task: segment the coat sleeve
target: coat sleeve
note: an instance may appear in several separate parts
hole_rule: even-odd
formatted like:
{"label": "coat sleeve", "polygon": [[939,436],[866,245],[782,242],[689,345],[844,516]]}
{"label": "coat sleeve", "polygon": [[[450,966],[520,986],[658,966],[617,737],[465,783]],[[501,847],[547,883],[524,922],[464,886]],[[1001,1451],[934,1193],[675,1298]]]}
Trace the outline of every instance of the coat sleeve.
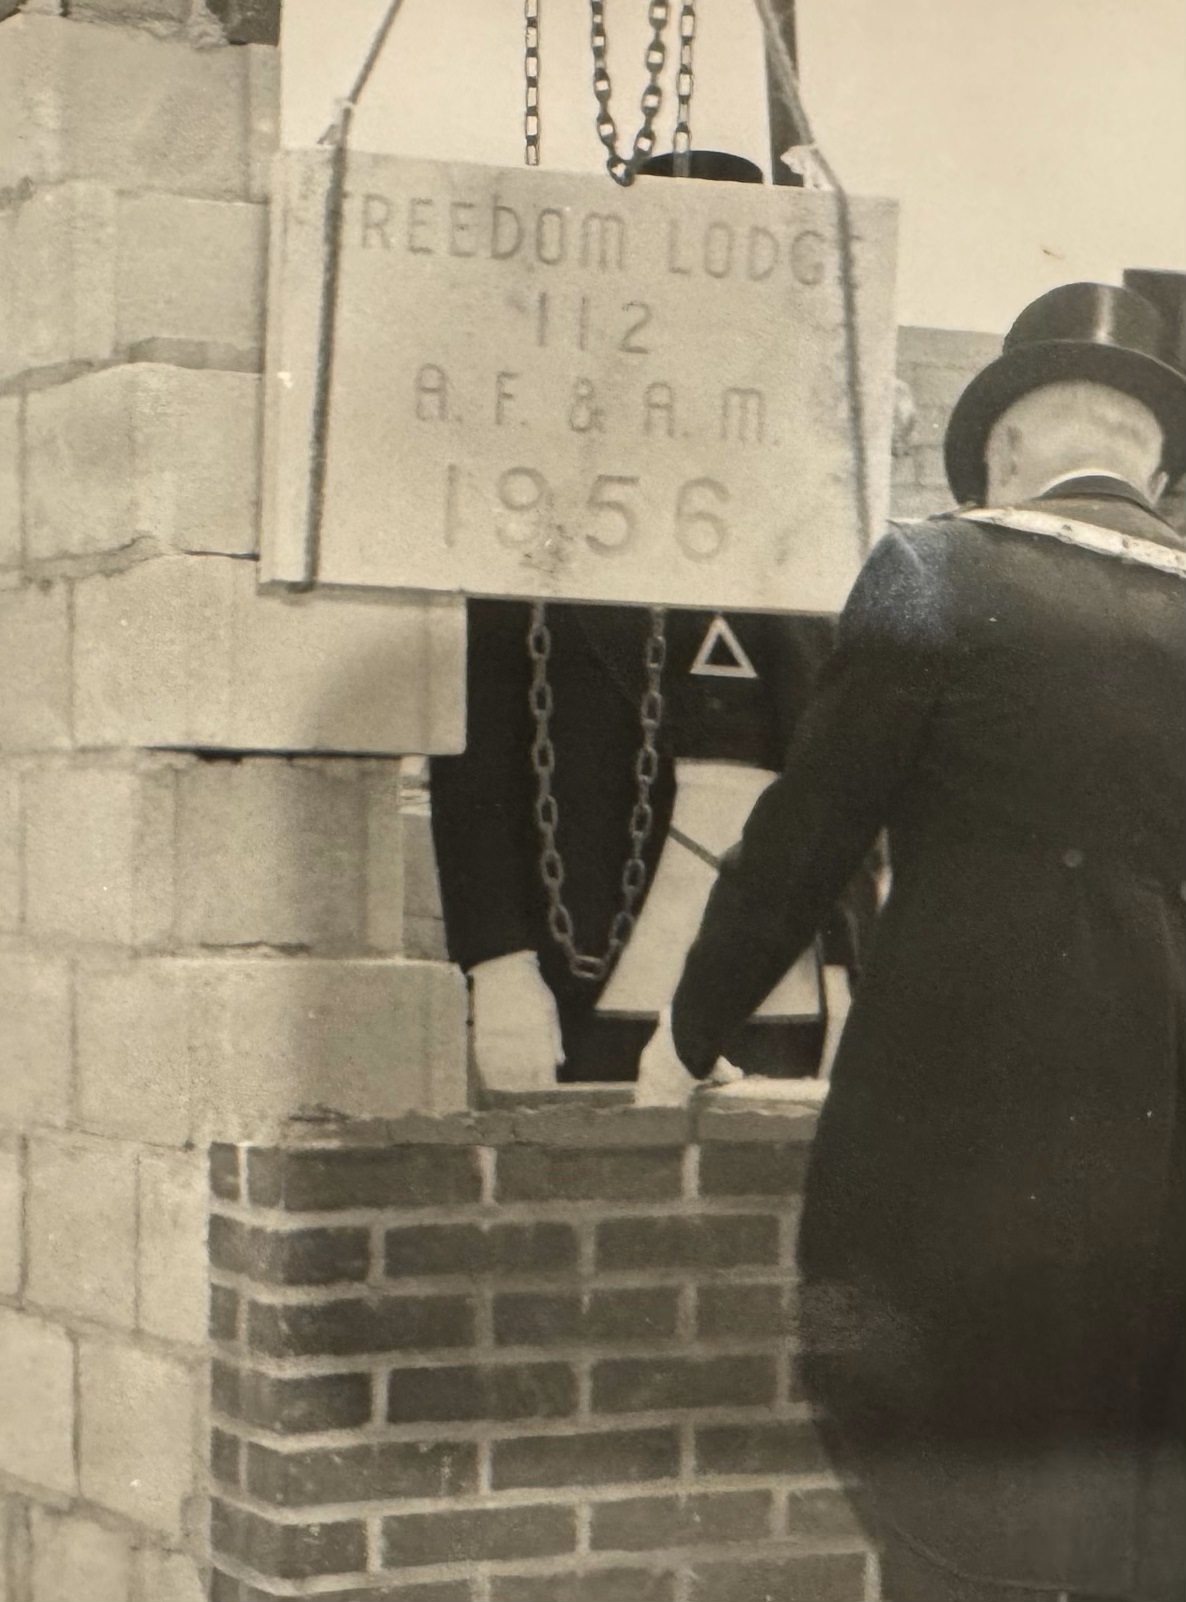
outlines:
{"label": "coat sleeve", "polygon": [[538,938],[530,892],[535,858],[530,759],[531,730],[528,703],[530,669],[526,641],[531,609],[521,602],[471,600],[467,605],[467,691],[466,748],[461,756],[434,758],[430,766],[432,824],[449,956],[464,968],[518,950],[535,948]]}
{"label": "coat sleeve", "polygon": [[862,570],[840,620],[838,646],[796,731],[783,774],[758,800],[738,845],[727,853],[673,1002],[673,1034],[680,1058],[698,1077],[710,1072],[723,1043],[752,1012],[811,941],[867,854],[922,744],[940,686],[948,612],[942,546],[931,533],[918,538],[893,529],[877,545]]}

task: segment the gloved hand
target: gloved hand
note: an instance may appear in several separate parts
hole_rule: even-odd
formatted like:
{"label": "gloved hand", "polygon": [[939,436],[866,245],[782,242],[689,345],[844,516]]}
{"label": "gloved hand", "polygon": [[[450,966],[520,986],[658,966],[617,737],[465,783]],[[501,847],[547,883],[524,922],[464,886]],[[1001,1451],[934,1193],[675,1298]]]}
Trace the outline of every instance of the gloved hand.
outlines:
{"label": "gloved hand", "polygon": [[634,1100],[635,1106],[683,1106],[701,1082],[683,1066],[676,1051],[671,1028],[671,1010],[668,1006],[661,1012],[657,1027],[641,1056]]}
{"label": "gloved hand", "polygon": [[476,1064],[484,1085],[489,1089],[527,1092],[555,1088],[557,1067],[565,1058],[555,997],[541,975],[535,953],[525,949],[475,965],[471,971],[473,1035]]}

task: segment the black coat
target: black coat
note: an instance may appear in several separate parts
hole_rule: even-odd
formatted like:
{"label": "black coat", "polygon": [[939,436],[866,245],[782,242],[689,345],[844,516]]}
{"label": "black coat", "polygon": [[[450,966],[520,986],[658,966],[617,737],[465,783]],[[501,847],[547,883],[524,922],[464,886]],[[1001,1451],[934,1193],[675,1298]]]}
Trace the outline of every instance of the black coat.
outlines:
{"label": "black coat", "polygon": [[[557,996],[570,1049],[581,1020],[591,1014],[603,985],[574,977],[547,927],[530,751],[534,729],[527,705],[531,671],[526,643],[531,607],[521,601],[473,600],[468,603],[467,744],[464,756],[434,759],[431,765],[432,816],[449,955],[464,968],[521,949],[538,952],[543,975]],[[554,789],[560,812],[558,840],[566,871],[564,898],[575,920],[577,945],[583,952],[602,955],[621,898],[620,881],[629,850],[628,826],[636,791],[634,765],[641,738],[640,712],[650,611],[640,607],[550,604],[546,613],[553,640],[549,673],[555,704],[551,730],[557,756]],[[660,764],[653,795],[655,823],[645,855],[650,879],[665,841],[674,795],[673,763],[676,756],[730,759],[779,771],[819,670],[834,645],[834,619],[729,613],[728,621],[757,673],[757,679],[701,677],[689,673],[713,614],[674,610],[667,615],[666,705],[659,738]],[[867,879],[850,897],[854,918],[871,915],[873,902]],[[839,919],[832,943],[836,961],[853,956]],[[650,1028],[644,1023],[631,1045],[630,1075]]]}
{"label": "black coat", "polygon": [[[889,532],[868,560],[840,623],[840,646],[803,721],[783,779],[762,797],[717,884],[675,1000],[674,1031],[682,1058],[703,1073],[722,1039],[803,947],[820,914],[881,826],[888,828],[893,884],[834,1067],[809,1170],[800,1246],[807,1383],[829,1410],[881,1517],[934,1558],[970,1577],[1158,1602],[1186,1598],[1186,1477],[1182,1386],[1186,1197],[1183,1192],[1182,1099],[1186,1019],[1186,581],[1040,536],[948,518]],[[1033,507],[1181,549],[1168,525],[1103,482],[1080,480]]]}

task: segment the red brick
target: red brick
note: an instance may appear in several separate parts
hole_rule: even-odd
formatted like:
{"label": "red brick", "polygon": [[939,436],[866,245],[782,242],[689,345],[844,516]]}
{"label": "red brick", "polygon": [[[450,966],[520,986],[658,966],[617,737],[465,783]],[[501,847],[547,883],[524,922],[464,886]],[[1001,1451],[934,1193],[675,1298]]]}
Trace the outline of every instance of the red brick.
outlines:
{"label": "red brick", "polygon": [[793,1493],[788,1497],[787,1530],[791,1537],[805,1542],[828,1543],[863,1540],[865,1536],[853,1507],[842,1490],[820,1489]]}
{"label": "red brick", "polygon": [[240,1198],[240,1149],[236,1146],[223,1143],[214,1143],[209,1150],[209,1174],[211,1193],[219,1199],[237,1202]]}
{"label": "red brick", "polygon": [[389,1380],[388,1420],[393,1423],[432,1421],[507,1420],[566,1417],[576,1412],[578,1396],[577,1378],[568,1364],[542,1364],[469,1366],[452,1368],[419,1368],[394,1370]]}
{"label": "red brick", "polygon": [[576,1542],[576,1521],[573,1509],[547,1505],[418,1514],[391,1517],[383,1521],[385,1563],[399,1569],[433,1564],[498,1561],[560,1555],[574,1550]]}
{"label": "red brick", "polygon": [[545,1345],[571,1343],[599,1343],[667,1339],[677,1334],[678,1290],[671,1288],[594,1291],[586,1300],[579,1294],[551,1295],[543,1293],[502,1294],[495,1298],[493,1313],[495,1341],[501,1345]]}
{"label": "red brick", "polygon": [[620,1106],[600,1106],[586,1102],[582,1097],[574,1101],[521,1109],[515,1114],[514,1127],[518,1142],[553,1148],[559,1147],[597,1149],[625,1146],[652,1148],[684,1148],[692,1133],[690,1111],[685,1108],[637,1108],[629,1102]]}
{"label": "red brick", "polygon": [[363,1228],[329,1228],[281,1231],[252,1227],[217,1214],[210,1219],[209,1240],[211,1265],[228,1272],[242,1274],[256,1281],[275,1285],[325,1285],[343,1282],[358,1282],[367,1280],[370,1257],[370,1232]]}
{"label": "red brick", "polygon": [[775,1358],[762,1355],[732,1355],[703,1359],[673,1358],[608,1360],[594,1365],[592,1399],[595,1412],[620,1413],[661,1409],[759,1405],[773,1402],[777,1391]]}
{"label": "red brick", "polygon": [[675,1577],[670,1573],[639,1569],[616,1568],[590,1571],[582,1574],[567,1573],[542,1576],[494,1576],[491,1593],[492,1602],[673,1602]]}
{"label": "red brick", "polygon": [[679,1456],[677,1433],[671,1428],[540,1436],[493,1442],[492,1484],[495,1489],[636,1483],[671,1478],[678,1472]]}
{"label": "red brick", "polygon": [[592,1550],[647,1551],[703,1544],[761,1541],[770,1534],[772,1495],[768,1491],[657,1497],[643,1497],[596,1504],[592,1511]]}
{"label": "red brick", "polygon": [[212,1404],[218,1412],[264,1430],[283,1435],[328,1430],[354,1428],[369,1421],[372,1409],[370,1376],[366,1374],[334,1374],[288,1378],[281,1378],[216,1360],[212,1372]]}
{"label": "red brick", "polygon": [[726,1143],[702,1147],[700,1162],[700,1191],[702,1196],[776,1196],[795,1195],[801,1193],[810,1149],[801,1143],[780,1145]]}
{"label": "red brick", "polygon": [[568,1224],[544,1223],[521,1225],[504,1224],[486,1228],[476,1225],[408,1226],[390,1230],[386,1237],[386,1274],[391,1277],[453,1274],[469,1276],[478,1275],[552,1274],[572,1271],[577,1263],[576,1232]]}
{"label": "red brick", "polygon": [[210,1468],[213,1479],[224,1485],[237,1488],[242,1484],[242,1457],[244,1445],[240,1438],[214,1427],[211,1431],[210,1444]]}
{"label": "red brick", "polygon": [[373,1352],[420,1351],[471,1346],[476,1335],[473,1301],[462,1296],[332,1300],[318,1304],[278,1304],[251,1302],[248,1308],[247,1343],[250,1349],[270,1356],[349,1355]]}
{"label": "red brick", "polygon": [[699,1287],[697,1294],[697,1333],[703,1337],[758,1337],[779,1336],[787,1333],[789,1319],[782,1307],[782,1288],[776,1284],[729,1284]]}
{"label": "red brick", "polygon": [[367,1537],[365,1524],[357,1520],[300,1525],[276,1524],[252,1512],[216,1500],[211,1503],[211,1541],[214,1552],[235,1558],[260,1573],[282,1579],[299,1579],[323,1574],[348,1573],[367,1568]]}
{"label": "red brick", "polygon": [[829,1464],[818,1435],[811,1423],[805,1419],[766,1423],[699,1427],[696,1432],[696,1461],[698,1472],[705,1474],[759,1474],[764,1475],[813,1474],[828,1471]]}
{"label": "red brick", "polygon": [[608,1150],[551,1149],[540,1147],[509,1147],[499,1151],[497,1161],[497,1196],[500,1201],[560,1201],[569,1200],[658,1201],[678,1198],[681,1192],[682,1152],[677,1148],[627,1148]]}
{"label": "red brick", "polygon": [[865,1558],[861,1555],[837,1554],[824,1556],[790,1556],[773,1561],[716,1563],[698,1566],[694,1573],[690,1595],[691,1602],[772,1602],[773,1597],[795,1602],[856,1602],[865,1595]]}
{"label": "red brick", "polygon": [[596,1244],[597,1267],[602,1270],[678,1268],[731,1269],[743,1266],[763,1266],[777,1264],[779,1255],[778,1220],[771,1215],[735,1215],[710,1217],[614,1218],[598,1224]]}
{"label": "red brick", "polygon": [[212,1340],[229,1343],[237,1340],[240,1299],[237,1293],[229,1287],[214,1284],[210,1289],[209,1335]]}
{"label": "red brick", "polygon": [[481,1195],[481,1178],[474,1149],[436,1146],[426,1150],[407,1147],[341,1150],[316,1149],[296,1151],[253,1149],[248,1154],[248,1190],[252,1203],[298,1211],[318,1211],[344,1208],[389,1207],[411,1208],[477,1202]]}
{"label": "red brick", "polygon": [[433,1441],[419,1442],[384,1442],[327,1450],[281,1453],[253,1443],[246,1447],[246,1485],[249,1492],[264,1501],[286,1507],[313,1507],[347,1502],[446,1497],[472,1493],[477,1490],[477,1446],[471,1442]]}

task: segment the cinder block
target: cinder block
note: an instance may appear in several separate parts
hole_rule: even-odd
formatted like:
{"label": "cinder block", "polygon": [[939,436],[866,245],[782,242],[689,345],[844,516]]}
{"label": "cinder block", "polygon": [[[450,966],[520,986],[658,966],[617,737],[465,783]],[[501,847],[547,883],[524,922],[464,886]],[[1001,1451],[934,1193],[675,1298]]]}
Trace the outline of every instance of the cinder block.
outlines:
{"label": "cinder block", "polygon": [[898,329],[897,358],[899,368],[932,366],[964,368],[970,371],[977,370],[999,355],[1002,343],[1001,335],[959,330],[914,326],[905,326]]}
{"label": "cinder block", "polygon": [[200,1153],[145,1151],[139,1158],[139,1219],[137,1260],[139,1324],[147,1333],[198,1346],[205,1341],[208,1313],[208,1277],[206,1243],[208,1200],[206,1165]]}
{"label": "cinder block", "polygon": [[196,1561],[188,1554],[144,1546],[136,1555],[138,1586],[136,1594],[147,1602],[206,1602],[206,1595]]}
{"label": "cinder block", "polygon": [[119,575],[84,580],[77,585],[75,619],[75,713],[78,740],[89,745],[173,745],[237,749],[396,754],[461,749],[464,739],[464,610],[451,598],[439,604],[396,596],[352,597],[325,594],[290,598],[256,592],[254,564],[215,557],[171,557],[139,565]]}
{"label": "cinder block", "polygon": [[7,751],[64,748],[70,745],[70,631],[66,585],[56,584],[0,591],[0,685],[0,749]]}
{"label": "cinder block", "polygon": [[136,1179],[134,1150],[113,1141],[49,1135],[33,1137],[29,1145],[28,1202],[29,1267],[27,1293],[31,1302],[128,1328],[134,1320],[135,1286]]}
{"label": "cinder block", "polygon": [[[27,29],[46,26],[40,19],[19,18],[0,38],[0,168],[6,159],[21,167],[15,187],[21,201],[0,217],[0,265],[4,274],[5,294],[0,299],[0,380],[28,370],[76,362],[109,360],[115,348],[115,195],[108,186],[86,182],[69,182],[38,187],[34,171],[41,134],[25,127],[25,150],[2,137],[21,118],[17,107],[5,96],[21,46],[13,47]],[[29,167],[22,166],[22,154],[27,154]]]}
{"label": "cinder block", "polygon": [[259,943],[360,949],[363,943],[368,792],[359,765],[351,762],[304,762],[262,758],[235,762],[202,762],[178,777],[178,939],[187,944],[228,945]]}
{"label": "cinder block", "polygon": [[200,1015],[213,1005],[212,984],[203,983],[203,970],[174,963],[143,960],[110,965],[80,967],[77,978],[77,1025],[78,1115],[85,1129],[161,1145],[181,1146],[192,1132],[191,1058],[196,1048]]}
{"label": "cinder block", "polygon": [[21,838],[21,774],[17,765],[0,761],[0,932],[13,932],[20,924],[22,895]]}
{"label": "cinder block", "polygon": [[920,406],[938,407],[949,413],[977,369],[974,365],[966,365],[949,367],[919,365],[912,386],[917,401]]}
{"label": "cinder block", "polygon": [[31,1509],[32,1560],[32,1602],[78,1602],[84,1598],[99,1602],[127,1602],[132,1574],[132,1545],[126,1535],[83,1518],[57,1513],[35,1506]]}
{"label": "cinder block", "polygon": [[946,474],[943,449],[939,446],[923,445],[918,453],[919,476],[921,485],[941,493],[946,492],[949,500],[951,495]]}
{"label": "cinder block", "polygon": [[917,488],[903,487],[894,490],[891,505],[891,515],[896,519],[924,519],[952,508],[953,503],[950,489],[921,486]]}
{"label": "cinder block", "polygon": [[171,771],[53,765],[29,772],[25,778],[26,922],[32,934],[136,945],[162,942],[169,933],[172,916],[173,779]]}
{"label": "cinder block", "polygon": [[22,558],[22,474],[21,470],[22,402],[18,396],[0,397],[0,570],[19,568]]}
{"label": "cinder block", "polygon": [[120,196],[118,208],[116,343],[121,351],[136,347],[141,341],[160,339],[198,342],[237,351],[257,365],[262,361],[267,247],[267,208],[261,204],[199,200],[160,192]]}
{"label": "cinder block", "polygon": [[30,560],[119,551],[139,539],[153,539],[182,551],[249,554],[256,548],[258,513],[258,380],[253,374],[200,371],[147,363],[106,369],[31,395],[27,402],[26,443],[27,480],[26,555]]}
{"label": "cinder block", "polygon": [[203,1135],[251,1136],[301,1109],[329,1109],[346,1116],[393,1117],[412,1110],[442,1113],[462,1110],[466,1104],[466,995],[462,977],[450,967],[388,959],[329,961],[315,959],[241,960],[224,963],[218,997],[220,1038],[209,1042],[195,1066],[194,1107]]}
{"label": "cinder block", "polygon": [[66,1333],[34,1317],[0,1307],[0,1472],[69,1495],[76,1491],[73,1451],[74,1411],[74,1350]]}
{"label": "cinder block", "polygon": [[0,1295],[17,1296],[21,1285],[23,1254],[23,1232],[24,1182],[22,1153],[19,1143],[10,1137],[0,1137]]}
{"label": "cinder block", "polygon": [[71,1008],[70,975],[67,965],[59,960],[12,953],[0,953],[0,1019],[4,1020],[0,1040],[0,1124],[17,1129],[64,1123],[69,1115],[71,1072]]}
{"label": "cinder block", "polygon": [[92,1130],[178,1146],[188,1138],[262,1138],[300,1111],[384,1118],[415,1111],[445,1113],[465,1108],[465,983],[451,967],[389,959],[330,960],[298,958],[211,957],[150,959],[80,972],[78,1008],[79,1099],[82,1122]]}
{"label": "cinder block", "polygon": [[182,1364],[127,1344],[88,1339],[80,1342],[80,1477],[82,1494],[99,1505],[174,1538],[182,1533],[188,1500],[193,1494],[197,1465],[195,1446],[196,1374]]}
{"label": "cinder block", "polygon": [[15,17],[6,31],[0,61],[0,105],[6,109],[0,128],[0,182],[14,182],[27,175],[39,184],[69,178],[98,178],[121,190],[158,189],[180,194],[226,199],[249,198],[257,148],[270,139],[251,103],[247,50],[193,50],[184,42],[155,40],[142,32],[110,28],[82,28],[61,18]]}
{"label": "cinder block", "polygon": [[405,950],[404,931],[405,905],[404,840],[401,815],[400,762],[377,762],[369,766],[366,782],[366,941],[371,951],[397,953]]}

